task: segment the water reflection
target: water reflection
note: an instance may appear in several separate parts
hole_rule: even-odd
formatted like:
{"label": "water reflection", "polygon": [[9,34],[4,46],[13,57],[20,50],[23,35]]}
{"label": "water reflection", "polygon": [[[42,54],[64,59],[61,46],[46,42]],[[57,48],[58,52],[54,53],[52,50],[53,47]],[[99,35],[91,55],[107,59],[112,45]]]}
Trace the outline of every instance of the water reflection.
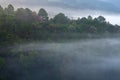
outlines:
{"label": "water reflection", "polygon": [[70,42],[54,42],[50,43],[50,42],[45,43],[39,42],[35,42],[27,44],[23,44],[15,46],[13,48],[11,51],[14,53],[24,53],[31,54],[31,52],[37,55],[38,56],[34,56],[30,62],[30,60],[28,61],[30,65],[28,66],[29,70],[28,70],[27,74],[23,75],[19,78],[23,80],[29,77],[29,80],[71,80],[120,80],[119,73],[120,75],[120,40],[119,38],[115,39],[114,38],[112,39],[100,39],[82,40]]}

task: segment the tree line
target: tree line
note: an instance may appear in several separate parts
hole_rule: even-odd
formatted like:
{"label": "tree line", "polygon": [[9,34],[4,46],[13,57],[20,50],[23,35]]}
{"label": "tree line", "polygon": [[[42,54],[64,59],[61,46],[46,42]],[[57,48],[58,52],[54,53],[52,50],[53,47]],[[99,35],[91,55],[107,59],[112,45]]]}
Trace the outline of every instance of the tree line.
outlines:
{"label": "tree line", "polygon": [[[39,39],[44,39],[50,35],[47,34],[53,34],[70,33],[90,33],[94,34],[109,33],[119,33],[120,31],[120,26],[118,25],[113,25],[106,21],[106,20],[103,16],[99,16],[96,18],[91,17],[93,16],[84,17],[76,19],[71,19],[67,17],[64,13],[60,13],[56,15],[52,18],[49,18],[48,14],[46,10],[42,8],[38,11],[38,13],[29,9],[30,8],[17,8],[17,10],[14,9],[13,5],[9,4],[6,8],[2,8],[4,7],[0,6],[0,40],[1,44],[5,42],[14,42],[19,39],[34,39],[39,37]],[[59,38],[59,35],[58,36]]]}

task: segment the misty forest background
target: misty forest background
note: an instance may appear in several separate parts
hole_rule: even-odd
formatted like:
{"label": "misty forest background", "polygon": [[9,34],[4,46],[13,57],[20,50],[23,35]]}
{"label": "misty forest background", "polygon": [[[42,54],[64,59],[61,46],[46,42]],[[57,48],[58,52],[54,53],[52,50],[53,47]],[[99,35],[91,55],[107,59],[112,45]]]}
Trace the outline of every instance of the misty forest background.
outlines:
{"label": "misty forest background", "polygon": [[[107,35],[120,34],[120,26],[118,25],[114,25],[106,21],[106,19],[102,16],[98,16],[97,18],[93,18],[92,16],[77,18],[79,19],[71,19],[69,18],[63,13],[56,14],[53,18],[49,18],[46,10],[42,8],[37,13],[33,11],[28,8],[19,8],[15,10],[13,6],[9,3],[8,7],[4,8],[0,5],[0,80],[35,80],[36,77],[33,77],[37,75],[39,76],[39,80],[63,80],[56,76],[60,75],[59,72],[60,64],[57,64],[65,58],[59,57],[59,58],[54,55],[54,53],[50,53],[48,56],[49,51],[47,52],[38,51],[18,52],[11,51],[11,43],[14,47],[14,44],[18,43],[18,44],[29,41],[46,41],[44,40],[49,41],[63,40],[67,39],[68,40],[72,39],[91,38],[95,38],[104,37],[104,35]],[[33,71],[40,71],[34,75]],[[73,80],[72,78],[70,79],[65,79],[68,80]],[[44,71],[48,72],[49,73],[44,73]],[[63,55],[61,54],[62,57],[64,54],[63,52]],[[58,71],[58,72],[55,71],[59,70]],[[58,65],[53,65],[56,64]],[[40,77],[39,74],[41,75]]]}
{"label": "misty forest background", "polygon": [[111,23],[107,22],[105,18],[103,16],[99,16],[96,18],[92,18],[92,16],[85,17],[79,18],[75,20],[76,19],[71,19],[66,16],[65,15],[64,13],[60,13],[56,15],[52,18],[49,18],[48,15],[47,11],[45,9],[41,8],[38,13],[29,9],[30,8],[19,8],[16,10],[14,10],[14,7],[10,4],[9,3],[8,7],[4,8],[1,6],[0,7],[0,43],[1,45],[10,43],[14,43],[21,40],[48,40],[53,39],[55,40],[60,39],[64,38],[62,39],[68,38],[66,39],[75,38],[82,37],[82,38],[86,37],[90,37],[90,34],[96,34],[96,35],[100,34],[104,34],[119,33],[120,31],[120,26],[116,25],[112,25]]}

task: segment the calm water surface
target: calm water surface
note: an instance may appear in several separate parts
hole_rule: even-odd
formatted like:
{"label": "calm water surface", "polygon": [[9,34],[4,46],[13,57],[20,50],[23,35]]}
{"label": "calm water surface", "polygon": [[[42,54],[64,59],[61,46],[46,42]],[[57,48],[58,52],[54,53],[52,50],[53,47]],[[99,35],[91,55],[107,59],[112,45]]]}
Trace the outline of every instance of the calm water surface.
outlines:
{"label": "calm water surface", "polygon": [[30,54],[28,53],[38,54],[31,61],[27,61],[29,62],[29,65],[25,73],[23,70],[24,74],[19,77],[19,79],[24,80],[66,80],[120,80],[120,38],[116,38],[108,39],[110,38],[106,39],[93,39],[72,41],[60,42],[35,42],[17,45],[12,48],[11,51],[14,53],[21,53]]}

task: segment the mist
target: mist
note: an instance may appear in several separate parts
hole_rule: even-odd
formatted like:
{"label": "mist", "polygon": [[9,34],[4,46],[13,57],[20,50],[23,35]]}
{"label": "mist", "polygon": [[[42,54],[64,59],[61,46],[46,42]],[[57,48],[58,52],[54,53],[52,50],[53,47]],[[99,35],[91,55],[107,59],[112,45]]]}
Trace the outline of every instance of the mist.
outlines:
{"label": "mist", "polygon": [[18,1],[20,0],[5,0],[0,2],[0,80],[120,80],[120,22],[120,10],[119,1],[117,0],[112,1],[108,0],[65,0],[36,0],[32,1],[24,0]]}
{"label": "mist", "polygon": [[[29,73],[27,75],[29,76],[24,75],[20,76],[19,77],[20,80],[22,79],[23,80],[29,77],[29,80],[35,80],[33,79],[40,80],[40,79],[47,80],[89,80],[119,80],[120,78],[119,76],[120,72],[120,58],[119,60],[120,54],[119,55],[120,49],[120,38],[107,38],[105,39],[83,39],[74,41],[60,42],[35,42],[17,45],[12,47],[11,49],[12,53],[22,53],[29,54],[32,52],[37,55],[33,61],[28,63],[32,64],[33,67],[32,68],[30,64],[28,67],[30,67]],[[43,59],[43,60],[42,64],[41,61],[41,56]],[[44,62],[44,61],[48,61],[46,62]]]}

